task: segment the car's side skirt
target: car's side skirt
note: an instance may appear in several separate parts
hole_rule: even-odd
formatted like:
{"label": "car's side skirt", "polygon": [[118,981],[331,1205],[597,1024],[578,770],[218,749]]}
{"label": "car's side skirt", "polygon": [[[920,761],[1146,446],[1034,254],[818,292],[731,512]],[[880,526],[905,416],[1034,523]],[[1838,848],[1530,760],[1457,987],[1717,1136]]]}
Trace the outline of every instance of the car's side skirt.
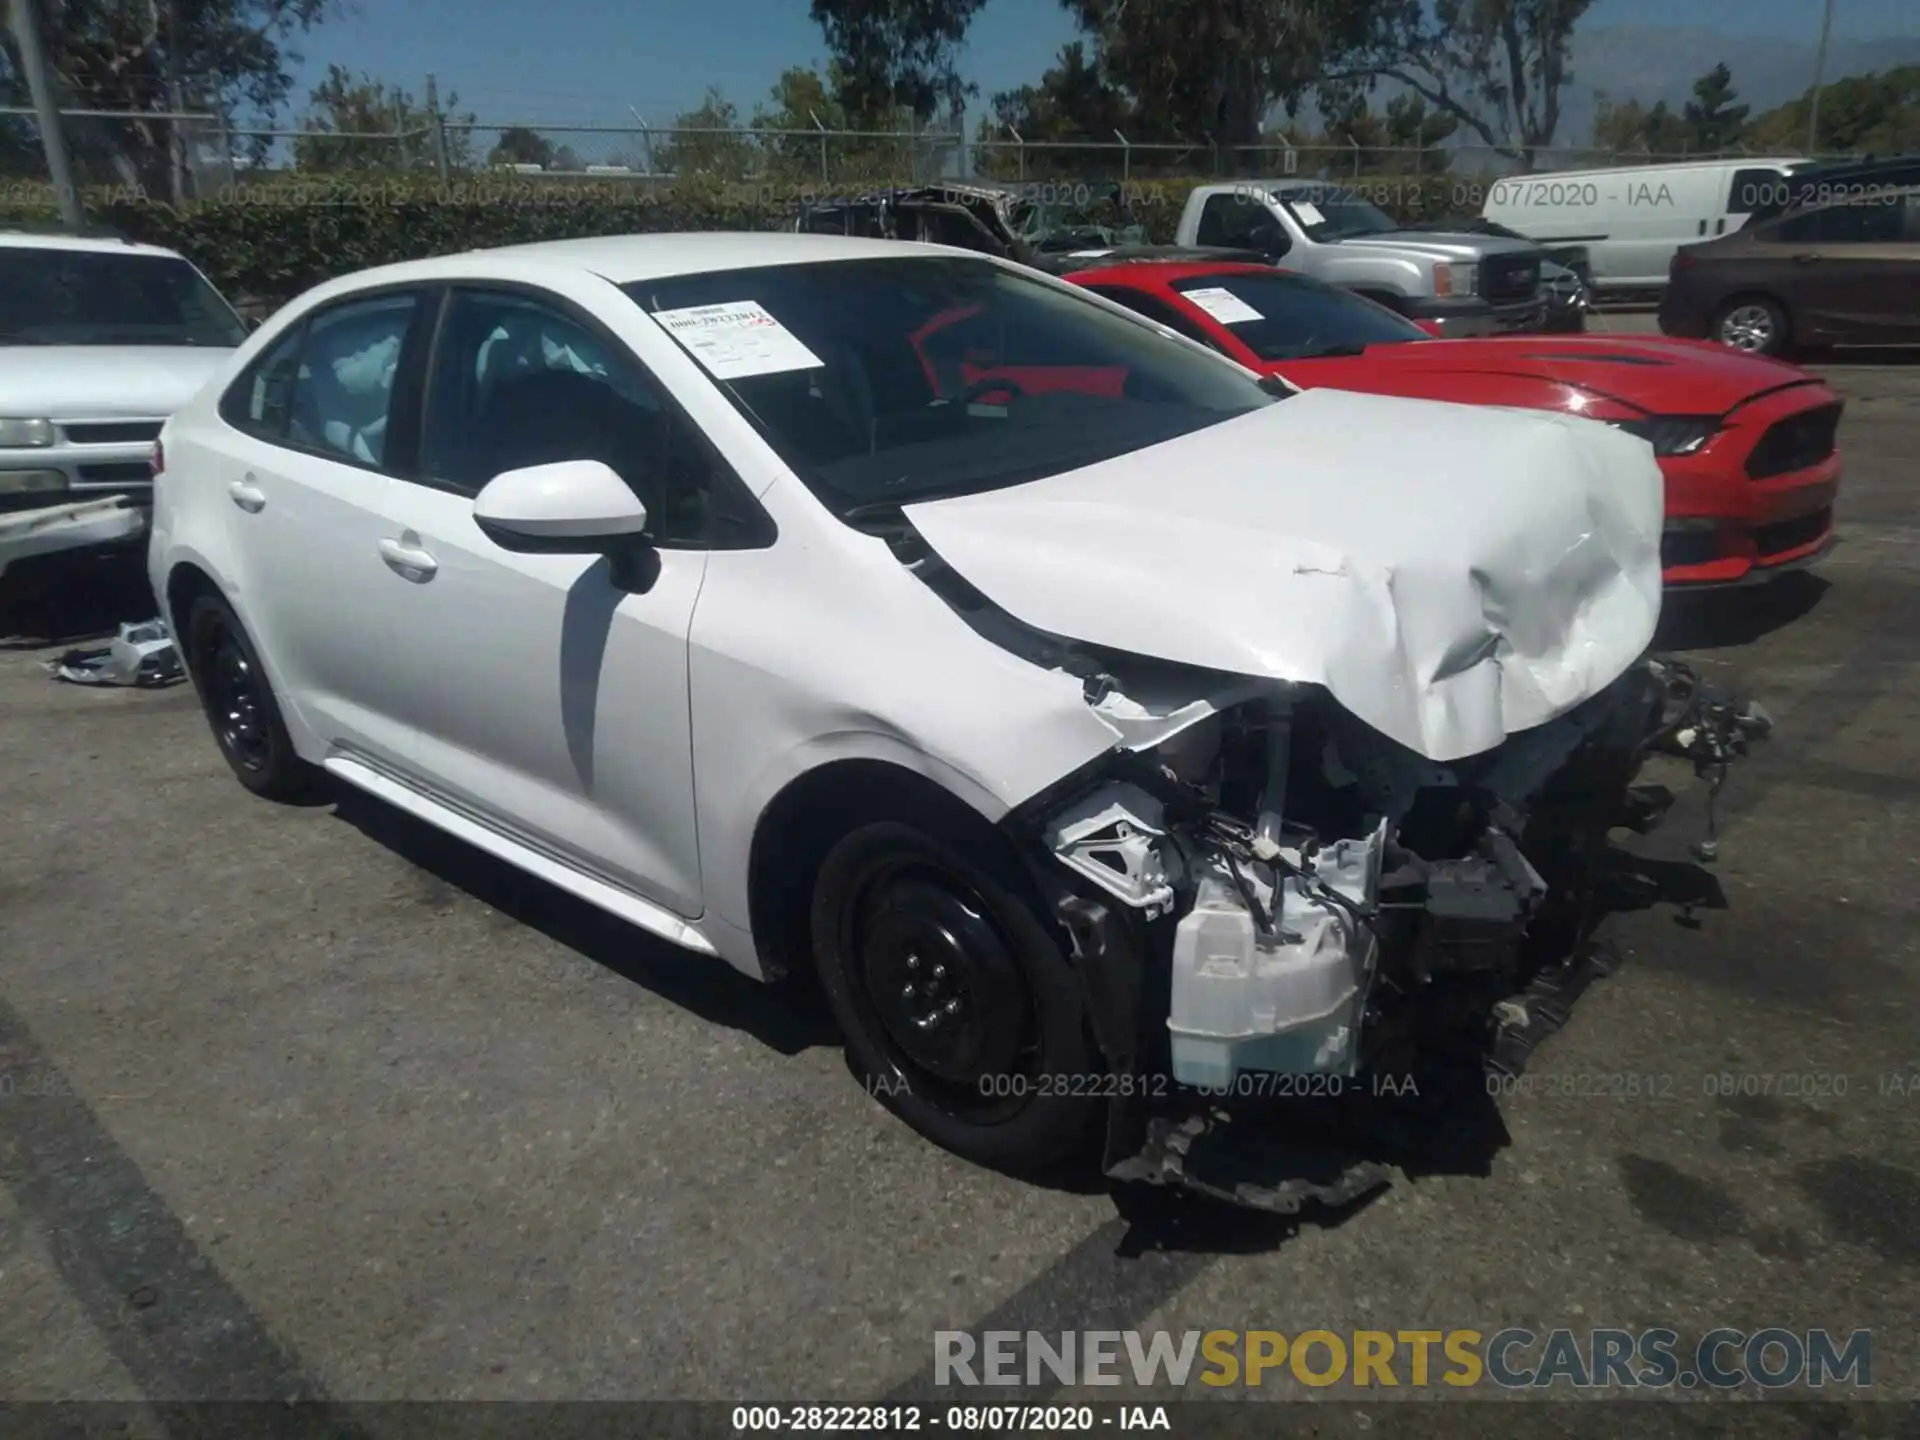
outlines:
{"label": "car's side skirt", "polygon": [[455,837],[660,938],[702,954],[718,954],[698,925],[648,900],[585,873],[559,859],[535,849],[404,784],[354,756],[334,752],[326,757],[322,766],[331,775]]}

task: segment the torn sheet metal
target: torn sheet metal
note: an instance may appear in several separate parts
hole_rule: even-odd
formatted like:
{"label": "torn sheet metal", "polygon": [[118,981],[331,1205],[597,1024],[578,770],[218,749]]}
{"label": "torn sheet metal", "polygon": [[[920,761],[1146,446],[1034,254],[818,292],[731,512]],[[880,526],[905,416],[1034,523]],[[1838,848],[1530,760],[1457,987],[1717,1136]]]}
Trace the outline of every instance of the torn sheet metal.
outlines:
{"label": "torn sheet metal", "polygon": [[1318,684],[1370,725],[1434,761],[1482,753],[1599,693],[1647,650],[1660,611],[1663,480],[1647,445],[1602,425],[1573,417],[1387,398],[1322,388],[1113,460],[1019,486],[905,507],[907,518],[950,568],[1026,625],[1096,645],[1225,672]]}
{"label": "torn sheet metal", "polygon": [[57,660],[47,662],[46,669],[52,676],[75,684],[129,686],[151,688],[174,684],[186,677],[179,653],[164,621],[157,618],[147,622],[122,624],[114,640],[106,647],[70,649]]}
{"label": "torn sheet metal", "polygon": [[0,576],[13,564],[29,557],[134,540],[146,532],[150,511],[122,496],[112,496],[0,515]]}

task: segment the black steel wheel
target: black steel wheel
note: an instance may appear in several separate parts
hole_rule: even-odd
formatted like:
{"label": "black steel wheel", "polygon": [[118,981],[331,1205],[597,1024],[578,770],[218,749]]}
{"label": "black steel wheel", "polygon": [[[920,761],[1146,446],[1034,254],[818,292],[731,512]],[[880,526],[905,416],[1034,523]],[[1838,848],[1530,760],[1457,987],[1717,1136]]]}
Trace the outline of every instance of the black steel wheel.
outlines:
{"label": "black steel wheel", "polygon": [[1061,946],[1011,879],[990,858],[913,826],[886,821],[861,827],[840,840],[823,863],[813,896],[812,929],[819,976],[851,1055],[873,1094],[933,1141],[975,1160],[1011,1169],[1040,1169],[1074,1157],[1091,1135],[1101,1101],[1097,1059],[1087,1039],[1078,987]]}
{"label": "black steel wheel", "polygon": [[253,793],[272,799],[296,799],[310,790],[318,772],[296,755],[266,673],[248,636],[228,603],[218,595],[201,595],[191,605],[186,626],[185,659],[221,753],[240,782]]}

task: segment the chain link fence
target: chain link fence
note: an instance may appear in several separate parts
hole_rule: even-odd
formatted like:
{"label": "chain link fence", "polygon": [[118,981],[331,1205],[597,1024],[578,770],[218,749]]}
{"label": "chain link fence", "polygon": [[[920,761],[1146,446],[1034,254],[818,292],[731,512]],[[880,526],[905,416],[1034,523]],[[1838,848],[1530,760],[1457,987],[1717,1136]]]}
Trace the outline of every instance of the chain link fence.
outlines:
{"label": "chain link fence", "polygon": [[[808,128],[651,126],[635,111],[632,125],[487,124],[437,115],[410,129],[360,132],[236,125],[211,114],[75,110],[61,112],[80,184],[123,187],[178,202],[293,177],[308,179],[344,174],[510,175],[526,179],[585,177],[654,186],[694,176],[804,188],[959,180],[1098,183],[1240,177],[1362,178],[1371,175],[1474,179],[1525,169],[1540,172],[1743,156],[1748,152],[1670,154],[1559,146],[1536,149],[1526,167],[1490,146],[1461,144],[1423,148],[1275,141],[1256,147],[1221,146],[1209,139],[1139,140],[1116,132],[1109,140],[1031,141],[1011,132],[990,135],[938,128],[893,131]],[[0,106],[0,175],[17,189],[47,179],[30,109]]]}

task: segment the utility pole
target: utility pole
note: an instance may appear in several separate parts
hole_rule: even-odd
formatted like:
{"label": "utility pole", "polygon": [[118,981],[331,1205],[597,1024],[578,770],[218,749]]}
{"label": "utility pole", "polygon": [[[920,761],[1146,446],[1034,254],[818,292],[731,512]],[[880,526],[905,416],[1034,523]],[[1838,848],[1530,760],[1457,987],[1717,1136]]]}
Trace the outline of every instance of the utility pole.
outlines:
{"label": "utility pole", "polygon": [[435,74],[429,74],[426,78],[426,104],[429,111],[435,162],[438,178],[443,185],[448,179],[449,167],[444,120],[439,107]]}
{"label": "utility pole", "polygon": [[21,53],[22,63],[35,110],[51,182],[54,188],[63,225],[76,233],[84,229],[85,219],[78,191],[74,184],[56,102],[42,48],[33,0],[11,0],[12,25]]}
{"label": "utility pole", "polygon": [[162,59],[167,107],[170,113],[165,132],[168,137],[169,200],[176,208],[184,204],[186,197],[186,137],[181,128],[184,98],[179,69],[179,47],[177,43],[174,0],[165,0],[163,20],[161,0],[148,0],[151,28],[162,44]]}
{"label": "utility pole", "polygon": [[1817,51],[1810,102],[1806,154],[1810,160],[1817,157],[1817,141],[1821,88],[1834,8],[1834,0],[1825,0],[1824,17]]}

